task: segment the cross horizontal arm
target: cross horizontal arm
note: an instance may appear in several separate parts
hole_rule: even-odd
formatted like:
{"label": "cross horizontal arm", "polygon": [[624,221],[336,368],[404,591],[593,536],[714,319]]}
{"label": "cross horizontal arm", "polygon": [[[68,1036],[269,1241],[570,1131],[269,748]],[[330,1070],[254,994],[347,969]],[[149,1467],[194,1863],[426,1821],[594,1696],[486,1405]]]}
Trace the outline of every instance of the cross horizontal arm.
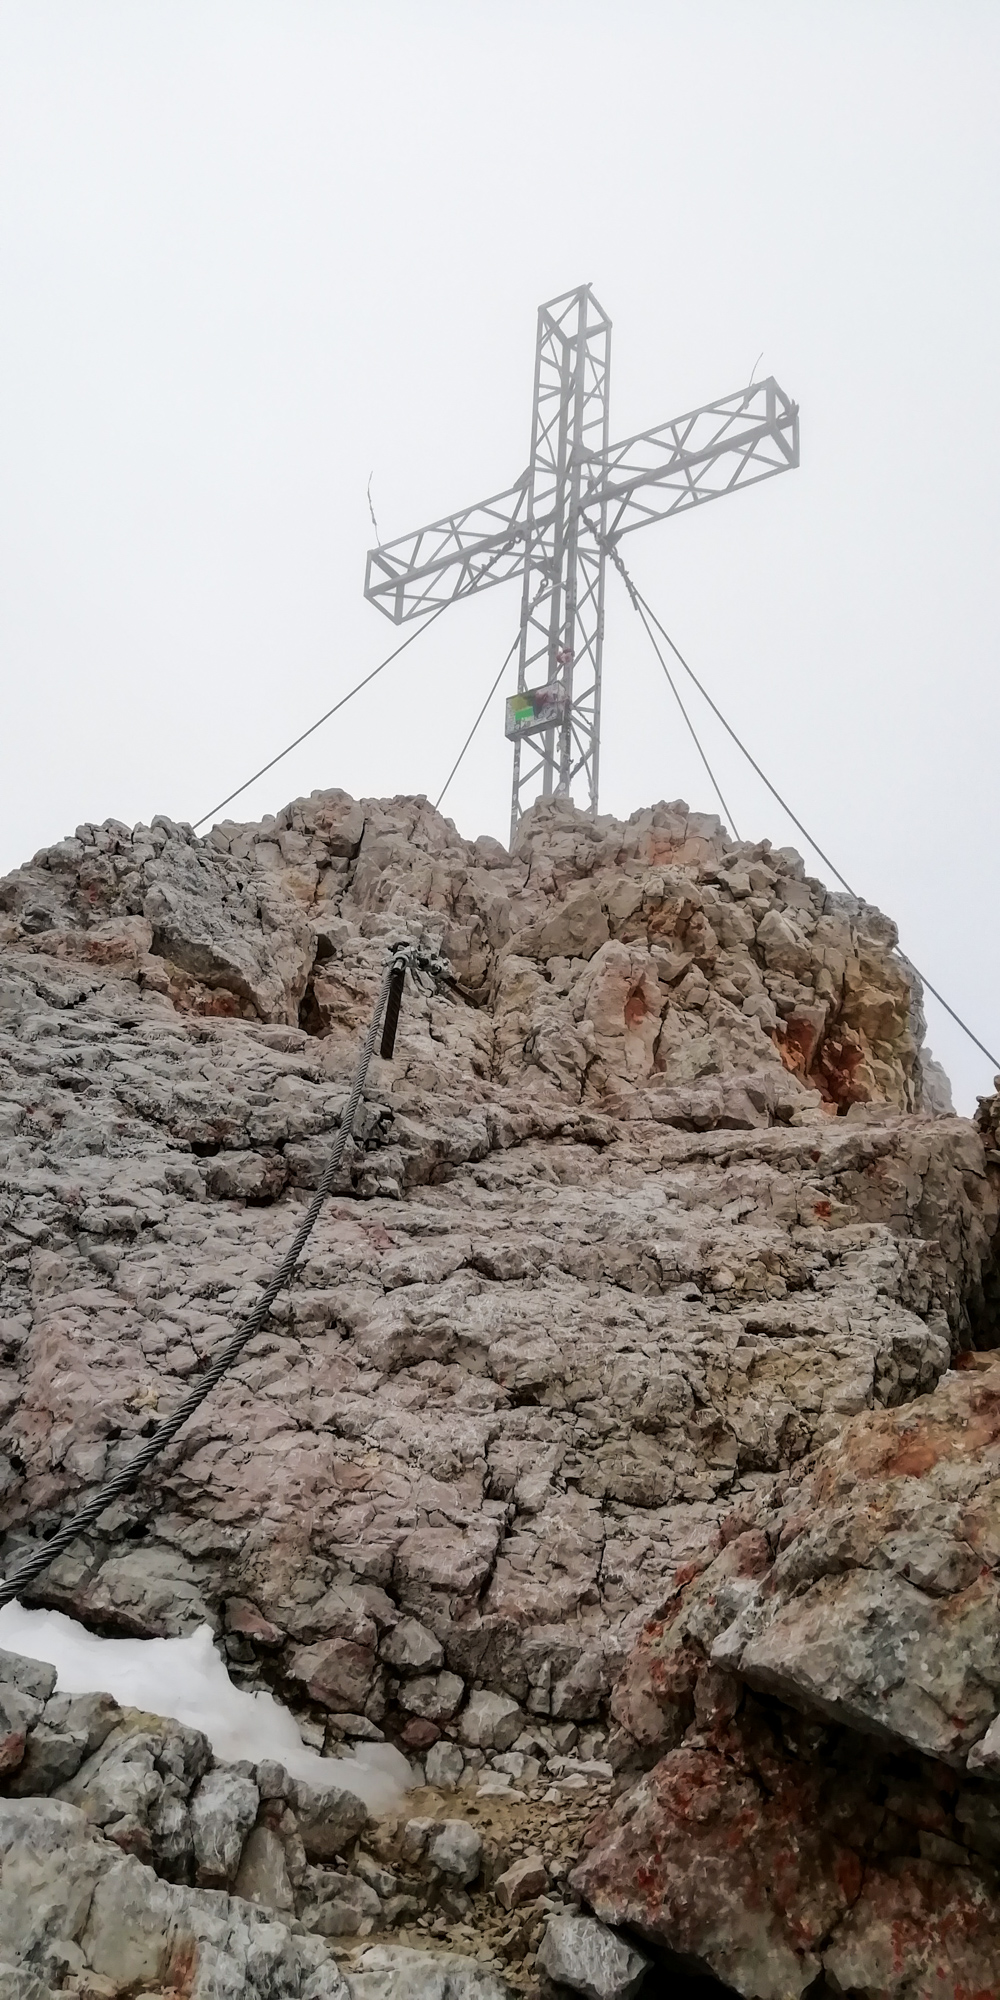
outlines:
{"label": "cross horizontal arm", "polygon": [[472,591],[501,582],[522,570],[528,487],[527,477],[510,489],[368,552],[364,595],[397,624],[419,616]]}
{"label": "cross horizontal arm", "polygon": [[[626,440],[611,448],[604,462],[592,460],[581,490],[580,510],[589,521],[590,511],[606,508],[605,540],[613,543],[626,533],[797,466],[799,461],[798,410],[771,377]],[[528,475],[514,487],[368,552],[364,595],[398,625],[461,597],[523,572],[525,542],[543,537],[550,517],[547,511],[530,523]]]}
{"label": "cross horizontal arm", "polygon": [[610,449],[605,467],[586,488],[582,507],[607,507],[605,538],[614,543],[624,534],[799,465],[798,410],[771,377],[717,401],[628,439]]}

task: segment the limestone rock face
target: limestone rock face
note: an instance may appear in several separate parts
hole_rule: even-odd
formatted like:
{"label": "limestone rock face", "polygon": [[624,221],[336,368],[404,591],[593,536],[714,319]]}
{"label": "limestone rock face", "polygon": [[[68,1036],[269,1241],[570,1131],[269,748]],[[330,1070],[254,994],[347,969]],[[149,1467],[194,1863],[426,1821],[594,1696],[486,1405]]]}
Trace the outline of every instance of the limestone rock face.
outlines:
{"label": "limestone rock face", "polygon": [[408,995],[395,1062],[374,1062],[361,1144],[314,1236],[301,1282],[119,1520],[56,1565],[38,1595],[125,1633],[169,1635],[209,1619],[249,1679],[258,1668],[334,1715],[414,1716],[426,1690],[427,1727],[439,1728],[477,1685],[558,1721],[598,1714],[631,1631],[683,1558],[708,1547],[733,1496],[783,1471],[860,1409],[903,1401],[934,1385],[961,1333],[996,1219],[979,1140],[964,1123],[909,1112],[920,1084],[908,981],[887,920],[808,881],[796,856],[727,843],[716,822],[672,806],[594,824],[564,804],[529,814],[512,858],[493,842],[467,843],[422,801],[356,804],[336,791],[301,801],[262,826],[216,828],[205,842],[163,819],[148,828],[84,827],[1,885],[0,1060],[4,1063],[3,1515],[12,1554],[22,1521],[43,1522],[116,1465],[254,1297],[294,1226],[329,1145],[389,943],[403,928],[436,938],[456,968],[455,996]]}
{"label": "limestone rock face", "polygon": [[409,1950],[390,1951],[375,1945],[362,1954],[357,1971],[348,1977],[347,1988],[351,2000],[510,2000],[510,1990],[505,1983],[468,1957]]}
{"label": "limestone rock face", "polygon": [[634,2000],[640,1991],[649,1962],[642,1954],[630,1948],[592,1918],[564,1916],[552,1919],[547,1927],[539,1955],[539,1963],[552,1980],[584,1996],[586,2000]]}
{"label": "limestone rock face", "polygon": [[612,1708],[645,1759],[666,1752],[595,1831],[574,1881],[601,1915],[689,1954],[741,1993],[804,1992],[822,1971],[836,1991],[906,1996],[936,1991],[991,1990],[1000,1913],[995,1865],[1000,1853],[1000,1761],[993,1747],[1000,1704],[1000,1364],[976,1354],[919,1403],[854,1418],[805,1475],[788,1480],[779,1509],[725,1524],[725,1548],[697,1575],[684,1579],[661,1615],[647,1623],[612,1698]]}
{"label": "limestone rock face", "polygon": [[[109,1630],[150,1637],[210,1623],[238,1681],[275,1687],[326,1746],[385,1734],[455,1787],[495,1756],[483,1785],[529,1787],[538,1727],[548,1756],[614,1712],[623,1770],[642,1768],[632,1818],[611,1823],[578,1878],[597,1915],[694,1957],[748,1995],[804,1991],[818,1964],[847,1991],[898,1992],[855,1968],[939,1892],[940,1854],[877,1845],[843,1745],[874,1731],[882,1760],[922,1758],[987,1793],[1000,1693],[988,1470],[993,1452],[988,1377],[948,1370],[996,1318],[997,1121],[959,1121],[921,1044],[920,987],[883,915],[810,879],[793,851],[729,841],[717,821],[676,804],[596,822],[555,801],[527,815],[511,855],[490,839],[467,842],[422,799],[358,802],[328,790],[256,826],[87,825],[0,883],[0,1518],[4,1564],[120,1464],[258,1296],[321,1175],[391,942],[418,934],[450,958],[453,990],[407,993],[394,1060],[374,1059],[355,1144],[290,1294],[149,1477],[50,1569],[33,1596]],[[155,1734],[48,1707],[10,1681],[0,1724],[2,1782],[63,1789],[131,1860],[170,1870],[171,1843],[199,1841],[200,1896],[224,1895],[242,1867],[249,1894],[287,1898],[286,1866],[243,1781],[191,1769],[184,1801],[173,1797]],[[780,1851],[771,1769],[785,1768],[783,1826],[802,1808],[804,1857],[787,1905],[733,1872],[721,1943],[707,1933],[712,1868],[749,1814],[760,1885]],[[838,1841],[896,1885],[870,1908],[841,1885]],[[664,1860],[656,1913],[635,1901],[629,1855],[654,1836]],[[316,1817],[302,1859],[331,1866],[355,1834]],[[670,1832],[685,1786],[699,1799],[699,1834]],[[975,1938],[989,1884],[977,1876],[964,1935]],[[801,1713],[826,1746],[818,1763],[790,1719]],[[671,1901],[676,1856],[691,1873],[691,1895]],[[375,1991],[376,1960],[351,1974],[359,1994]],[[967,1851],[951,1807],[941,1839]]]}
{"label": "limestone rock face", "polygon": [[72,1982],[70,1990],[113,1995],[145,1991],[182,1992],[192,2000],[216,2000],[220,1994],[245,1996],[245,2000],[284,2000],[293,1992],[306,2000],[348,2000],[349,1988],[321,1940],[293,1935],[285,1925],[224,1894],[199,1891],[162,1881],[135,1857],[98,1835],[78,1807],[50,1799],[0,1800],[0,1988],[5,1994],[35,1991],[46,2000]]}

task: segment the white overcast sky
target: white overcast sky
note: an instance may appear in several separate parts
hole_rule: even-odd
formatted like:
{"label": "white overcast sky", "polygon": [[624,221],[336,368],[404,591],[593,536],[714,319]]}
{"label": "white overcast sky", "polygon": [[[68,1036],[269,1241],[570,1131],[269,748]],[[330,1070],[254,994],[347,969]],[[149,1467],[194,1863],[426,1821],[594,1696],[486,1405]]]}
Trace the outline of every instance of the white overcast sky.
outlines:
{"label": "white overcast sky", "polygon": [[[362,599],[369,477],[383,539],[509,484],[527,462],[535,312],[540,301],[587,280],[614,320],[612,436],[626,435],[745,384],[757,358],[801,405],[801,470],[630,538],[623,550],[654,607],[767,771],[849,880],[894,916],[914,959],[1000,1054],[998,855],[998,204],[1000,8],[967,0],[246,0],[0,0],[0,554],[3,667],[1,866],[10,867],[87,819],[199,818],[391,649],[395,629]],[[516,585],[453,608],[366,692],[229,810],[253,818],[316,786],[436,795],[517,628]],[[606,632],[602,806],[622,814],[661,797],[715,804],[635,615],[612,578]],[[462,832],[506,835],[510,763],[499,695],[445,802]],[[695,699],[693,704],[742,835],[804,844]],[[993,1072],[930,1001],[931,1038],[968,1109]]]}

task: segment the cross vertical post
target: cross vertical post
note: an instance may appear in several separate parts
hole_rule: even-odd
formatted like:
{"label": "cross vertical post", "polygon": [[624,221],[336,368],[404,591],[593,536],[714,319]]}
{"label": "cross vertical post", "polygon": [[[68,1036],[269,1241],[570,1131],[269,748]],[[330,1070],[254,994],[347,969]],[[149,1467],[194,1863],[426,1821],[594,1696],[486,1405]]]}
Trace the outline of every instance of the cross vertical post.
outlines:
{"label": "cross vertical post", "polygon": [[507,700],[506,733],[514,752],[510,838],[535,797],[570,796],[578,779],[591,815],[597,813],[606,555],[627,534],[768,479],[799,465],[799,408],[770,376],[609,446],[610,321],[585,284],[539,308],[530,463],[514,485],[368,552],[365,596],[397,624],[435,612],[451,602],[520,576],[522,584],[517,693]]}
{"label": "cross vertical post", "polygon": [[524,811],[540,790],[542,798],[570,795],[574,780],[582,774],[592,812],[597,802],[604,587],[603,502],[598,497],[595,510],[602,516],[602,539],[595,544],[580,537],[581,496],[601,482],[608,449],[611,323],[586,285],[539,307],[531,446],[527,486],[518,693],[541,686],[551,691],[547,722],[536,729],[523,728],[514,743],[511,838]]}

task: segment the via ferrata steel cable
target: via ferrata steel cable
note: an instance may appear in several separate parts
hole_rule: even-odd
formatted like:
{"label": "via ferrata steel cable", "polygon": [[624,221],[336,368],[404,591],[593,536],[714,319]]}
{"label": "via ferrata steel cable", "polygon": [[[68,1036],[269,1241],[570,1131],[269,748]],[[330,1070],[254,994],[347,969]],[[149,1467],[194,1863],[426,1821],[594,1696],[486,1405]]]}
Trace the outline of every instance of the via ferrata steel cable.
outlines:
{"label": "via ferrata steel cable", "polygon": [[[263,1329],[276,1296],[290,1283],[323,1206],[335,1184],[353,1128],[382,1018],[391,993],[398,1004],[407,971],[423,971],[434,979],[449,975],[447,965],[439,956],[407,941],[394,946],[379,991],[334,1143],[318,1187],[287,1250],[249,1313],[171,1414],[158,1423],[149,1437],[76,1513],[18,1563],[0,1584],[0,1606],[17,1596],[22,1588],[43,1573],[86,1529],[93,1527],[106,1508],[129,1490],[184,1426],[238,1359],[251,1339]],[[386,1053],[392,1053],[388,1041],[382,1045]]]}

